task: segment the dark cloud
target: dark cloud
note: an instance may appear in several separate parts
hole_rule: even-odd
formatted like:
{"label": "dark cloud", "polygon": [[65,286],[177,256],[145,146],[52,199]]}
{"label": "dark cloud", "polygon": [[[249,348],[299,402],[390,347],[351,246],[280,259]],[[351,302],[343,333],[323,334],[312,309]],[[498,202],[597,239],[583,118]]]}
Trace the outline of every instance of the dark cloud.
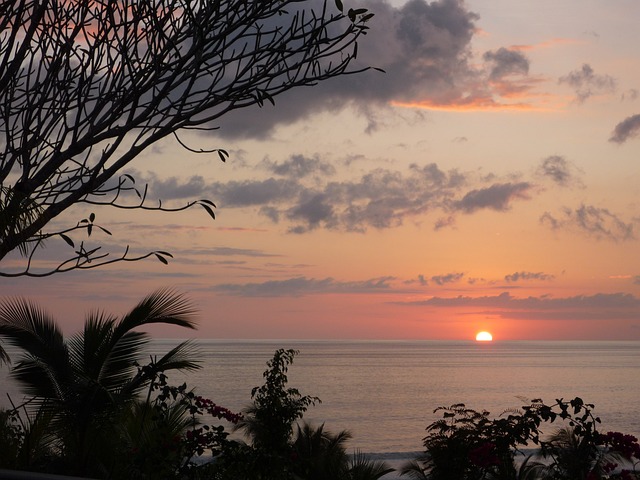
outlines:
{"label": "dark cloud", "polygon": [[511,274],[505,275],[504,279],[508,282],[517,282],[523,280],[543,280],[545,281],[552,280],[556,277],[553,275],[547,274],[540,272],[533,272],[522,271]]}
{"label": "dark cloud", "polygon": [[431,279],[435,284],[440,286],[451,283],[455,283],[459,281],[464,277],[464,273],[448,273],[450,274],[432,276]]}
{"label": "dark cloud", "polygon": [[632,138],[636,138],[640,133],[640,114],[636,114],[628,117],[616,125],[609,139],[610,142],[612,142],[621,144]]}
{"label": "dark cloud", "polygon": [[293,155],[288,159],[280,163],[271,161],[264,159],[263,164],[266,169],[275,175],[298,179],[301,179],[313,174],[320,174],[323,176],[332,176],[335,172],[335,167],[331,164],[320,159],[317,156],[312,158],[301,155]]}
{"label": "dark cloud", "polygon": [[294,222],[302,222],[303,226],[294,227],[292,231],[296,233],[300,233],[317,228],[322,223],[331,229],[335,220],[335,212],[330,202],[329,197],[325,194],[315,194],[307,198],[303,199],[296,205],[287,211],[287,217]]}
{"label": "dark cloud", "polygon": [[541,216],[540,222],[550,227],[555,230],[565,228],[573,228],[599,239],[606,239],[618,241],[625,240],[629,240],[634,238],[633,223],[629,223],[622,220],[615,214],[605,208],[601,208],[589,205],[582,205],[575,209],[564,208],[560,214],[555,216],[547,212]]}
{"label": "dark cloud", "polygon": [[489,70],[489,79],[493,81],[501,80],[505,77],[513,75],[527,75],[529,70],[529,61],[524,54],[516,50],[510,50],[504,47],[494,51],[487,51],[483,56],[483,60],[488,64]]}
{"label": "dark cloud", "polygon": [[237,296],[256,297],[297,297],[307,295],[330,293],[352,294],[365,293],[378,293],[391,290],[390,282],[394,280],[394,277],[386,276],[363,281],[343,282],[337,281],[332,278],[314,279],[303,277],[297,277],[284,280],[275,280],[256,283],[234,284],[221,284],[211,287],[214,291]]}
{"label": "dark cloud", "polygon": [[561,156],[553,155],[542,160],[536,172],[541,177],[550,179],[556,184],[563,187],[566,187],[574,185],[582,185],[582,182],[579,177],[579,170],[575,165]]}
{"label": "dark cloud", "polygon": [[[435,164],[420,165],[412,164],[405,172],[377,168],[353,179],[331,182],[330,171],[321,160],[293,156],[283,163],[266,162],[262,165],[287,176],[280,178],[206,183],[201,177],[192,177],[183,184],[175,177],[164,180],[158,179],[155,174],[149,174],[145,180],[151,186],[149,198],[160,198],[165,202],[187,198],[205,198],[213,200],[219,208],[251,208],[274,223],[286,221],[288,230],[293,233],[303,233],[320,228],[364,233],[368,228],[385,229],[400,226],[406,219],[434,212],[445,213],[433,223],[435,231],[455,224],[457,212],[471,213],[484,209],[507,211],[515,200],[528,199],[532,187],[528,182],[512,183],[495,183],[499,178],[492,174],[481,176],[476,172],[444,171]],[[310,181],[306,180],[313,172],[320,173]]]}
{"label": "dark cloud", "polygon": [[567,84],[573,88],[575,92],[577,101],[581,103],[585,101],[593,95],[604,93],[611,93],[615,92],[617,83],[615,78],[608,75],[595,74],[593,68],[588,64],[583,64],[581,69],[573,71],[559,79],[559,83],[563,84]]}
{"label": "dark cloud", "polygon": [[507,318],[532,319],[536,320],[545,319],[607,320],[618,319],[640,319],[640,298],[633,295],[624,293],[583,295],[560,298],[555,298],[547,296],[518,298],[505,292],[495,296],[482,296],[478,297],[460,296],[450,298],[440,297],[432,297],[426,300],[409,302],[400,302],[404,305],[425,306],[431,306],[443,308],[473,308],[482,309],[477,312],[487,315],[495,315]]}
{"label": "dark cloud", "polygon": [[[411,0],[397,9],[384,0],[369,0],[361,3],[375,15],[370,22],[371,32],[359,41],[357,67],[372,66],[384,69],[386,74],[372,70],[355,76],[346,76],[322,82],[310,89],[304,88],[289,91],[275,98],[275,107],[268,104],[263,107],[232,111],[223,117],[215,134],[229,138],[248,137],[263,138],[269,136],[276,126],[304,119],[321,111],[334,112],[349,106],[369,118],[369,130],[374,129],[379,120],[373,112],[375,108],[386,107],[390,101],[407,102],[428,98],[437,103],[445,103],[462,97],[477,80],[479,73],[469,64],[471,40],[476,30],[475,22],[479,16],[467,10],[464,0]],[[314,0],[318,6],[322,3],[318,0]]]}
{"label": "dark cloud", "polygon": [[467,213],[471,213],[484,208],[502,211],[507,211],[510,207],[510,203],[515,199],[529,199],[528,193],[533,186],[527,182],[521,182],[517,183],[511,183],[495,184],[489,187],[470,191],[458,202],[455,203],[456,208]]}
{"label": "dark cloud", "polygon": [[177,177],[172,177],[165,180],[160,180],[156,177],[153,181],[153,189],[161,196],[158,198],[177,199],[190,199],[201,194],[204,190],[206,186],[204,178],[201,176],[197,175],[192,177],[185,183],[181,183]]}

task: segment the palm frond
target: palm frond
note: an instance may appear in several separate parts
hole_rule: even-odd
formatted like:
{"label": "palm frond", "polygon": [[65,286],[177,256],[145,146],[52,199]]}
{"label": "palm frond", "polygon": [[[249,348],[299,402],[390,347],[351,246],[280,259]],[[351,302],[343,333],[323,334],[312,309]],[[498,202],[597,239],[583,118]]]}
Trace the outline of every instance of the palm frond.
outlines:
{"label": "palm frond", "polygon": [[38,397],[45,397],[62,398],[64,390],[63,385],[72,374],[69,359],[68,350],[62,334],[51,317],[45,312],[29,302],[21,298],[6,300],[0,304],[0,335],[8,344],[20,348],[24,353],[12,370],[11,375],[23,386],[25,393]]}
{"label": "palm frond", "polygon": [[191,303],[184,295],[177,293],[170,289],[160,289],[145,298],[125,316],[121,320],[115,327],[114,336],[118,337],[131,330],[138,327],[150,324],[161,323],[179,326],[187,328],[196,329],[196,324],[193,317],[196,311]]}
{"label": "palm frond", "polygon": [[182,370],[191,371],[201,368],[200,364],[196,359],[198,350],[195,344],[192,340],[187,340],[177,345],[159,359],[155,359],[143,369],[125,385],[124,385],[120,394],[127,395],[135,395],[160,373],[172,370]]}
{"label": "palm frond", "polygon": [[349,462],[349,480],[377,480],[387,474],[395,471],[394,469],[388,466],[385,462],[377,460],[373,460],[369,458],[359,450],[356,450]]}
{"label": "palm frond", "polygon": [[414,459],[403,464],[399,471],[402,477],[406,476],[412,480],[428,480],[429,478],[423,467],[418,460]]}
{"label": "palm frond", "polygon": [[181,370],[192,371],[201,368],[200,361],[196,360],[199,350],[197,346],[193,340],[186,340],[177,345],[164,355],[158,360],[154,362],[159,371]]}

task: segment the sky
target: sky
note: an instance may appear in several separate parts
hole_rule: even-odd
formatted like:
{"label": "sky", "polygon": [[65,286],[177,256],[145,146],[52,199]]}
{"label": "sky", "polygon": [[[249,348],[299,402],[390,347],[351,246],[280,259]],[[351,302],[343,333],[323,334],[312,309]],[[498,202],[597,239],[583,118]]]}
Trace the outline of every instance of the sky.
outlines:
{"label": "sky", "polygon": [[[192,148],[224,148],[231,156],[225,164],[215,155],[189,153],[171,140],[156,145],[132,163],[127,171],[149,185],[149,197],[176,205],[204,197],[217,203],[215,221],[200,208],[177,214],[99,210],[96,221],[114,234],[96,239],[120,252],[127,244],[135,254],[158,248],[174,255],[167,266],[153,259],[40,279],[0,279],[3,296],[22,295],[43,307],[71,333],[81,327],[85,313],[97,309],[122,314],[155,289],[170,287],[191,297],[199,312],[197,333],[171,328],[153,328],[154,336],[218,338],[321,339],[396,339],[471,340],[479,330],[489,330],[497,340],[640,340],[640,171],[637,164],[640,145],[640,40],[638,0],[437,0],[364,0],[364,6],[374,13],[369,34],[360,41],[358,63],[384,69],[331,80],[317,86],[296,90],[276,98],[276,105],[227,115],[215,132],[184,137]],[[86,207],[76,208],[59,221],[63,224],[88,215]]]}

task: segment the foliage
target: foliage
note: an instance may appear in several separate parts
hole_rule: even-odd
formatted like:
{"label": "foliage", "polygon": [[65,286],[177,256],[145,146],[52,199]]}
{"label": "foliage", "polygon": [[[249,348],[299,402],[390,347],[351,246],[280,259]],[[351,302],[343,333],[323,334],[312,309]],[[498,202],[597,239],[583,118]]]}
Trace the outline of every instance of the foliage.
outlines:
{"label": "foliage", "polygon": [[361,454],[350,457],[346,452],[346,442],[352,437],[348,431],[342,431],[335,435],[325,430],[324,425],[314,427],[306,423],[296,425],[310,406],[320,402],[319,398],[301,394],[297,389],[288,387],[287,371],[299,351],[279,349],[267,363],[267,369],[263,374],[265,381],[263,385],[252,389],[251,396],[254,403],[244,411],[244,415],[235,428],[245,433],[251,441],[250,445],[235,444],[231,449],[223,452],[217,478],[224,479],[243,478],[261,480],[376,480],[391,470],[382,462],[371,461]]}
{"label": "foliage", "polygon": [[197,476],[198,465],[192,460],[207,454],[214,459],[226,448],[228,434],[223,425],[211,425],[203,421],[205,416],[233,424],[237,423],[241,416],[187,389],[187,385],[173,386],[169,385],[165,374],[159,372],[149,386],[147,400],[136,404],[126,425],[128,450],[128,463],[122,462],[126,468],[120,470],[113,478],[174,478],[180,476],[190,478]]}
{"label": "foliage", "polygon": [[0,466],[7,468],[17,468],[19,453],[24,443],[24,432],[19,422],[18,416],[15,410],[0,410]]}
{"label": "foliage", "polygon": [[[443,417],[427,427],[428,434],[424,439],[425,453],[402,468],[401,474],[413,479],[454,480],[515,479],[594,480],[608,478],[622,478],[630,473],[620,469],[640,460],[640,448],[635,437],[611,432],[603,435],[596,429],[601,419],[593,415],[594,406],[577,397],[569,401],[558,399],[551,405],[547,405],[538,398],[519,410],[506,411],[499,418],[491,419],[486,411],[478,412],[461,404],[435,409],[443,413]],[[540,461],[536,462],[528,458],[517,465],[516,456],[521,454],[521,448],[538,445]],[[541,438],[543,425],[557,421],[566,423],[545,440]]]}
{"label": "foliage", "polygon": [[[288,387],[287,370],[298,351],[277,349],[264,374],[265,384],[251,391],[253,403],[243,415],[234,413],[187,388],[186,384],[170,386],[165,370],[195,366],[179,345],[159,360],[138,367],[129,377],[123,376],[119,387],[109,392],[113,403],[92,402],[100,397],[97,378],[84,387],[84,395],[73,404],[81,417],[89,415],[90,420],[81,432],[79,423],[73,423],[69,406],[59,398],[33,398],[29,403],[0,414],[0,467],[83,475],[114,480],[141,479],[279,480],[377,480],[393,470],[382,462],[369,460],[363,453],[347,454],[346,443],[352,436],[346,430],[333,435],[321,425],[297,424],[309,407],[319,402],[317,397],[302,395],[297,389]],[[222,422],[246,432],[251,441],[250,445],[231,439]],[[72,381],[68,387],[60,382],[62,391],[80,390]],[[103,328],[104,342],[108,344],[111,330]],[[76,343],[62,342],[72,352]],[[88,379],[88,372],[70,373]],[[79,436],[84,440],[83,449],[75,439]],[[123,391],[132,392],[125,399]]]}
{"label": "foliage", "polygon": [[[25,437],[28,441],[25,450],[29,452],[41,451],[46,445],[58,459],[59,469],[67,473],[104,475],[116,467],[123,445],[120,426],[126,419],[139,394],[151,383],[158,373],[174,369],[191,370],[199,367],[193,359],[194,350],[191,342],[183,342],[142,370],[136,367],[143,348],[149,341],[149,334],[134,330],[140,327],[160,323],[194,328],[193,309],[184,297],[169,290],[160,290],[143,299],[136,307],[119,319],[99,312],[93,312],[87,317],[83,331],[66,340],[55,322],[47,313],[23,299],[6,300],[0,304],[0,339],[20,349],[23,354],[11,368],[11,376],[30,399],[17,409],[25,411]],[[23,465],[30,467],[36,466],[39,458],[25,454]],[[0,345],[5,361],[10,360]]]}
{"label": "foliage", "polygon": [[299,352],[295,350],[278,349],[274,354],[273,358],[266,363],[268,367],[263,374],[265,381],[264,385],[252,388],[251,395],[253,404],[245,410],[245,416],[238,424],[238,429],[243,431],[251,438],[253,446],[260,447],[265,447],[280,453],[286,452],[289,448],[289,442],[293,431],[294,423],[303,416],[308,407],[320,402],[319,398],[300,394],[298,390],[287,386],[288,380],[287,376],[288,366],[293,363],[294,358]]}
{"label": "foliage", "polygon": [[[180,211],[198,205],[213,217],[215,205],[208,199],[195,199],[182,206],[171,207],[147,201],[147,188],[121,170],[158,141],[170,137],[191,152],[213,154],[224,162],[229,155],[225,149],[190,148],[181,137],[182,132],[215,129],[229,111],[275,102],[274,98],[290,89],[311,85],[340,75],[368,70],[352,67],[359,37],[367,32],[367,21],[373,16],[365,9],[345,10],[340,0],[335,0],[337,9],[323,1],[293,0],[246,0],[184,2],[177,0],[100,2],[71,0],[25,0],[0,3],[0,261],[16,249],[25,257],[24,266],[0,274],[6,276],[43,276],[75,269],[86,269],[119,261],[131,261],[154,256],[165,264],[170,254],[160,251],[131,257],[127,247],[121,255],[112,257],[100,247],[78,239],[76,234],[111,233],[95,222],[95,214],[61,228],[50,223],[73,205],[84,204],[129,209]],[[43,245],[57,240],[70,249],[53,268],[35,268]]]}

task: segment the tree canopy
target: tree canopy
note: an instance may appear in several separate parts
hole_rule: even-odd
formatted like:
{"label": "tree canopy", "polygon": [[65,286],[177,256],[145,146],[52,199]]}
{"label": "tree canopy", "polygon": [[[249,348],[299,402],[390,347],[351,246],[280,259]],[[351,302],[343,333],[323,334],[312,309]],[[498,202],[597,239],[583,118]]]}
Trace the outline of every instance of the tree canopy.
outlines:
{"label": "tree canopy", "polygon": [[[373,16],[365,9],[345,9],[340,0],[328,5],[326,0],[206,0],[194,1],[174,0],[140,1],[16,0],[0,4],[0,263],[12,252],[19,251],[23,260],[0,272],[2,276],[43,276],[75,269],[85,269],[119,261],[131,261],[155,255],[165,264],[170,253],[158,251],[132,257],[126,248],[116,255],[78,240],[78,235],[110,234],[90,212],[84,218],[52,222],[74,205],[107,206],[116,208],[180,211],[199,204],[213,217],[215,205],[208,199],[196,199],[171,209],[159,202],[151,204],[146,197],[146,186],[137,184],[134,178],[121,170],[154,143],[171,136],[189,151],[216,154],[223,162],[229,155],[223,148],[206,150],[190,148],[179,135],[187,130],[217,129],[228,112],[255,105],[274,104],[274,97],[288,90],[368,69],[351,65],[357,54],[357,39],[367,31],[367,21]],[[69,249],[44,267],[38,265],[43,243],[56,241]]]}

